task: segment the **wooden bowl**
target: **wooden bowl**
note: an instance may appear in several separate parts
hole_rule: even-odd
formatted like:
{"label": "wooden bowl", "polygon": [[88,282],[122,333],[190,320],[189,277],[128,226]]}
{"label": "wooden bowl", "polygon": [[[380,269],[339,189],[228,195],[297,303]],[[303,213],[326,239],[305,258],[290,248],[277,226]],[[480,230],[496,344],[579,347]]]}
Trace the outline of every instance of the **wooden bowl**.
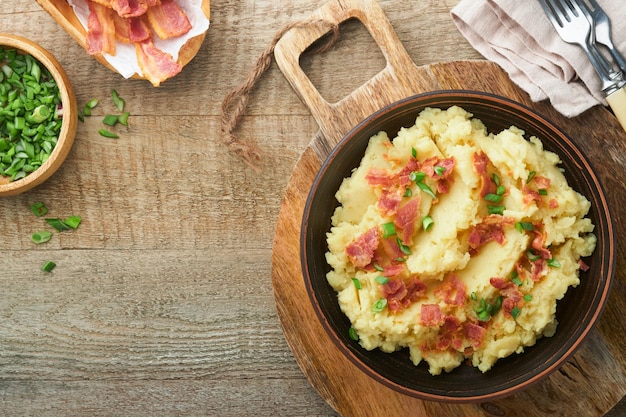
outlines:
{"label": "wooden bowl", "polygon": [[[301,232],[301,259],[304,279],[308,294],[319,319],[332,340],[354,365],[372,378],[402,393],[425,400],[445,402],[474,402],[490,400],[512,394],[550,375],[569,359],[589,333],[606,303],[614,272],[616,256],[615,235],[606,197],[590,163],[567,135],[549,121],[525,106],[504,98],[482,93],[463,91],[439,91],[415,96],[393,104],[369,117],[347,134],[324,162],[315,180],[307,200],[303,216]],[[514,125],[542,139],[545,148],[559,155],[569,184],[591,201],[590,217],[595,226],[595,233],[598,239],[595,252],[584,261],[590,265],[589,271],[581,272],[580,286],[569,290],[564,298],[559,301],[556,315],[559,324],[555,336],[538,340],[535,346],[529,347],[521,354],[514,354],[497,362],[492,369],[484,374],[474,367],[462,365],[451,372],[435,376],[430,375],[426,363],[415,367],[409,359],[408,348],[391,354],[379,350],[367,351],[349,337],[350,322],[340,309],[336,293],[326,280],[326,275],[330,268],[324,259],[327,251],[326,234],[330,229],[332,215],[338,204],[334,196],[344,178],[350,176],[352,170],[358,166],[371,136],[383,129],[392,139],[401,127],[412,127],[419,112],[426,107],[448,108],[453,105],[459,105],[481,120],[490,132],[498,132]]]}
{"label": "wooden bowl", "polygon": [[10,182],[8,178],[0,176],[0,196],[9,196],[18,194],[29,190],[45,181],[61,166],[68,154],[74,141],[78,120],[78,111],[76,99],[69,78],[57,60],[46,50],[36,43],[25,38],[8,34],[0,34],[0,45],[14,48],[32,56],[48,69],[59,87],[63,109],[63,121],[57,143],[48,159],[37,169],[23,178],[15,181]]}
{"label": "wooden bowl", "polygon": [[[77,43],[87,50],[86,31],[77,17],[69,3],[65,0],[35,0]],[[187,65],[195,56],[199,50],[206,36],[206,32],[201,35],[189,39],[181,49],[179,53],[178,62],[183,66]],[[202,10],[208,20],[210,18],[210,0],[202,0]],[[117,72],[117,70],[110,65],[102,55],[94,55],[94,58],[112,71]],[[146,79],[136,74],[131,78],[140,79]]]}

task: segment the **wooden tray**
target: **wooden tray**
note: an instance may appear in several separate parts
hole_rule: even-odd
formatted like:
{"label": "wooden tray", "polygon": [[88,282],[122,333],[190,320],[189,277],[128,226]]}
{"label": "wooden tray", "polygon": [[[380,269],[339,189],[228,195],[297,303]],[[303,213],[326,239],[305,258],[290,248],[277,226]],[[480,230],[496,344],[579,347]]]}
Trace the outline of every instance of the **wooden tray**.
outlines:
{"label": "wooden tray", "polygon": [[[39,5],[77,42],[87,51],[86,36],[86,31],[75,14],[72,8],[66,0],[36,0]],[[178,62],[185,67],[195,56],[199,50],[206,36],[206,31],[204,33],[188,40],[179,52]],[[210,18],[210,0],[202,0],[202,10],[208,20]],[[112,71],[117,72],[102,56],[94,55],[93,57]],[[144,78],[136,74],[131,78],[144,79]]]}
{"label": "wooden tray", "polygon": [[417,67],[410,59],[377,3],[369,0],[334,0],[315,12],[315,16],[337,23],[356,18],[367,28],[387,60],[385,69],[339,102],[327,103],[299,67],[299,57],[313,42],[324,35],[319,28],[307,27],[297,28],[287,33],[276,46],[275,55],[279,67],[318,123],[320,129],[298,161],[284,195],[275,233],[272,261],[272,279],[277,310],[286,339],[302,371],[322,397],[343,416],[417,416],[440,417],[519,416],[528,417],[577,415],[581,417],[616,416],[626,413],[626,401],[620,401],[626,393],[626,345],[622,340],[626,330],[626,309],[621,301],[626,297],[626,270],[624,248],[626,231],[622,214],[626,199],[625,193],[609,192],[609,200],[617,221],[618,247],[617,274],[609,302],[600,321],[588,339],[569,362],[547,379],[519,394],[490,403],[464,405],[433,403],[406,396],[374,381],[354,366],[334,345],[318,321],[305,289],[300,262],[300,223],[307,196],[319,168],[330,151],[352,127],[367,116],[389,103],[417,93],[446,89],[468,89],[489,92],[514,99],[533,108],[555,122],[570,134],[590,159],[607,190],[623,190],[626,185],[626,136],[614,116],[602,107],[595,107],[578,118],[566,119],[546,103],[532,103],[526,93],[516,87],[497,65],[484,61],[449,62]]}

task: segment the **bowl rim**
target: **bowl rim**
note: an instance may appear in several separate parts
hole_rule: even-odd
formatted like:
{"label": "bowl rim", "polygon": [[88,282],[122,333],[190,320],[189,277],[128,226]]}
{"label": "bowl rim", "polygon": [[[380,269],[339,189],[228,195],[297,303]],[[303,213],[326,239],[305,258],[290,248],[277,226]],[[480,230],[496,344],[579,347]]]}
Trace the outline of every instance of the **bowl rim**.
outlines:
{"label": "bowl rim", "polygon": [[[331,151],[325,159],[316,175],[306,199],[301,222],[300,237],[300,255],[301,269],[308,297],[317,318],[333,343],[351,363],[374,380],[403,394],[425,400],[452,403],[475,403],[505,397],[528,387],[549,376],[570,359],[593,328],[605,308],[612,285],[616,262],[615,250],[616,244],[613,216],[604,188],[590,162],[575,142],[557,125],[534,109],[513,99],[496,94],[478,91],[449,89],[432,91],[416,94],[397,101],[385,106],[364,119],[349,131]],[[597,194],[602,204],[597,210],[600,219],[605,221],[606,228],[602,230],[607,235],[603,243],[608,256],[607,271],[597,306],[589,318],[584,328],[561,356],[554,360],[544,369],[518,384],[504,389],[478,395],[462,396],[439,395],[415,390],[400,384],[377,372],[365,363],[347,346],[343,342],[320,307],[320,302],[313,287],[308,268],[307,253],[307,233],[312,204],[319,186],[329,167],[350,141],[359,135],[361,131],[374,121],[405,106],[415,106],[415,116],[428,105],[421,105],[420,101],[435,97],[450,98],[454,97],[483,99],[501,104],[512,110],[525,112],[554,132],[568,149],[574,152],[585,165],[585,176],[597,190]]]}
{"label": "bowl rim", "polygon": [[69,78],[60,63],[49,51],[39,44],[22,36],[0,32],[0,46],[5,46],[17,49],[32,56],[48,69],[58,85],[63,109],[63,122],[58,135],[58,140],[50,156],[43,164],[30,174],[18,180],[0,184],[0,196],[10,196],[22,193],[31,189],[47,180],[61,166],[68,154],[73,144],[77,128],[78,115],[76,98]]}

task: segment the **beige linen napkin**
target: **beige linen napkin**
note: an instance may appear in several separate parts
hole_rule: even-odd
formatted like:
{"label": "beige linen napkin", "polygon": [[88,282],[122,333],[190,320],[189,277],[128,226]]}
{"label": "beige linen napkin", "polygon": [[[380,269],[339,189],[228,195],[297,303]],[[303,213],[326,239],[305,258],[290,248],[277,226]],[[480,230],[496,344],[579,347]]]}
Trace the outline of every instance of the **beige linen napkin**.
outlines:
{"label": "beige linen napkin", "polygon": [[[599,78],[582,48],[577,45],[565,43],[558,35],[546,16],[538,0],[462,0],[451,11],[452,18],[459,30],[474,48],[486,58],[500,65],[508,74],[512,81],[526,91],[534,102],[548,99],[559,112],[568,117],[576,116],[591,107],[598,104],[606,105]],[[620,51],[626,55],[626,4],[621,0],[596,0],[611,19],[613,41]]]}

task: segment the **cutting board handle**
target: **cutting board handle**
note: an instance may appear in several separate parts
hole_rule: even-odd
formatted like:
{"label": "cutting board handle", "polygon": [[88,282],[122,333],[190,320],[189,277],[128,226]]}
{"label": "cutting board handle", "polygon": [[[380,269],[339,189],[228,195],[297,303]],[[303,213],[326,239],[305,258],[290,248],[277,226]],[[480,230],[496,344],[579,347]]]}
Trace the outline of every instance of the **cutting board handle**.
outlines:
{"label": "cutting board handle", "polygon": [[404,48],[383,11],[375,0],[332,0],[315,12],[311,19],[319,19],[337,25],[351,19],[358,19],[366,28],[381,51],[386,61],[384,69],[344,98],[333,104],[324,99],[301,68],[299,62],[300,55],[315,42],[329,33],[318,25],[307,25],[295,27],[284,34],[275,47],[274,54],[277,64],[291,85],[317,121],[321,131],[331,146],[335,146],[348,131],[368,116],[386,105],[398,100],[423,91],[424,82],[416,82],[423,78]]}

